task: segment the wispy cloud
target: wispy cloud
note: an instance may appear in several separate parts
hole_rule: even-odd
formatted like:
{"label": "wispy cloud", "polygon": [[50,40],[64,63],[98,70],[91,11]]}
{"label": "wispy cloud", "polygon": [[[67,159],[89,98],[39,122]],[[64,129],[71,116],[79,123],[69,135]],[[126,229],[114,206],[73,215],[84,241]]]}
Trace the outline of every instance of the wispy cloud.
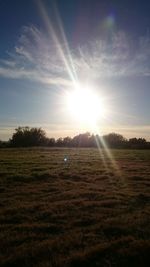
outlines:
{"label": "wispy cloud", "polygon": [[150,37],[148,36],[142,37],[137,40],[131,39],[126,33],[122,32],[117,32],[119,33],[114,34],[110,40],[104,40],[98,39],[93,41],[89,41],[88,45],[79,48],[79,55],[76,63],[78,67],[79,73],[83,72],[83,75],[87,75],[88,72],[90,76],[97,78],[101,77],[132,76],[136,76],[140,75],[144,76],[150,74]]}
{"label": "wispy cloud", "polygon": [[145,76],[150,75],[150,37],[147,35],[136,40],[134,40],[128,36],[125,32],[120,32],[113,34],[110,40],[101,40],[101,38],[97,38],[97,40],[88,40],[87,44],[78,47],[72,51],[66,50],[66,44],[62,41],[56,42],[56,38],[54,39],[49,35],[32,25],[29,27],[23,27],[22,31],[17,43],[14,48],[14,50],[8,53],[7,59],[0,59],[0,76],[9,78],[18,79],[24,78],[39,82],[44,84],[48,84],[70,86],[72,82],[71,76],[66,66],[70,66],[70,73],[72,69],[69,59],[71,57],[73,66],[77,76],[81,81],[87,77],[92,80],[104,77],[129,76]]}
{"label": "wispy cloud", "polygon": [[44,34],[35,27],[31,26],[29,27],[23,27],[21,35],[18,40],[18,44],[14,47],[14,51],[9,52],[7,60],[0,59],[0,76],[16,79],[23,78],[28,79],[46,84],[61,84],[66,86],[70,84],[70,82],[66,75],[65,69],[62,61],[59,55],[57,48],[52,39],[51,39],[45,34]]}

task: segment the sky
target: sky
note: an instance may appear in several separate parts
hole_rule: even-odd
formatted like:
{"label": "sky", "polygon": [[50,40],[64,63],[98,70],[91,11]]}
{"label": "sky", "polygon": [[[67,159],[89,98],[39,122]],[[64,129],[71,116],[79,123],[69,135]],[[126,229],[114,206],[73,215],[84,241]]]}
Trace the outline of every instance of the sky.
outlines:
{"label": "sky", "polygon": [[73,136],[81,132],[92,130],[88,125],[74,118],[69,113],[66,102],[66,94],[74,89],[76,83],[80,84],[85,90],[87,85],[103,100],[107,111],[105,116],[97,122],[97,128],[101,134],[116,132],[122,134],[127,138],[134,137],[143,137],[150,141],[150,15],[150,2],[145,0],[141,1],[97,0],[12,0],[0,0],[0,117],[0,140],[8,140],[17,126],[43,127],[49,137],[56,137]]}

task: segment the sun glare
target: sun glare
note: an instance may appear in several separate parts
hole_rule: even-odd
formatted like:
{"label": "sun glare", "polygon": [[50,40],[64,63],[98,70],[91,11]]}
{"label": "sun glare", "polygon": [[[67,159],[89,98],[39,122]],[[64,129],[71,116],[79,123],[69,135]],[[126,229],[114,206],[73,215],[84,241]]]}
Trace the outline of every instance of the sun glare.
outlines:
{"label": "sun glare", "polygon": [[105,110],[104,108],[104,104],[102,100],[93,90],[87,89],[85,87],[85,89],[78,87],[80,88],[77,88],[73,91],[67,95],[67,103],[69,111],[70,114],[77,120],[84,123],[88,123],[90,125],[94,125],[103,117],[104,117]]}

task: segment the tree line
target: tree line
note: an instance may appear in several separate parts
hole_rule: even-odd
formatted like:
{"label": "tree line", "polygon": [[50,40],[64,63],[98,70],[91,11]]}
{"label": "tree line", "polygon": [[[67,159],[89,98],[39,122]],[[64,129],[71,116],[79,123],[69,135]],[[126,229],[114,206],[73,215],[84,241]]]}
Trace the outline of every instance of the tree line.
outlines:
{"label": "tree line", "polygon": [[10,140],[6,142],[0,141],[0,147],[31,147],[36,146],[59,147],[97,147],[104,148],[107,144],[107,147],[114,148],[137,148],[146,149],[150,148],[150,142],[147,142],[146,139],[142,138],[138,138],[134,137],[134,138],[127,139],[120,134],[116,133],[112,133],[105,135],[102,136],[91,134],[88,132],[77,135],[73,137],[72,138],[68,136],[64,138],[61,138],[61,137],[57,139],[53,138],[47,138],[46,133],[42,128],[18,127],[13,134],[11,139]]}

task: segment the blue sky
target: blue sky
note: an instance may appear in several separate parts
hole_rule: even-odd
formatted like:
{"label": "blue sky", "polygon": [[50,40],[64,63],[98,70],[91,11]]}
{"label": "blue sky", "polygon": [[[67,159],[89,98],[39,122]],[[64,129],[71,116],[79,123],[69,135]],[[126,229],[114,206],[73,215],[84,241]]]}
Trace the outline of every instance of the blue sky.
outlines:
{"label": "blue sky", "polygon": [[0,0],[0,34],[1,38],[0,47],[0,139],[5,140],[11,137],[12,133],[16,127],[26,125],[40,127],[46,130],[48,136],[56,137],[76,134],[88,130],[88,127],[72,119],[66,108],[65,93],[73,89],[74,80],[78,80],[83,85],[89,83],[100,96],[105,98],[108,114],[98,125],[102,133],[115,132],[120,133],[127,137],[140,136],[150,140],[150,31],[150,5],[149,1],[123,1],[73,0],[58,1]]}

